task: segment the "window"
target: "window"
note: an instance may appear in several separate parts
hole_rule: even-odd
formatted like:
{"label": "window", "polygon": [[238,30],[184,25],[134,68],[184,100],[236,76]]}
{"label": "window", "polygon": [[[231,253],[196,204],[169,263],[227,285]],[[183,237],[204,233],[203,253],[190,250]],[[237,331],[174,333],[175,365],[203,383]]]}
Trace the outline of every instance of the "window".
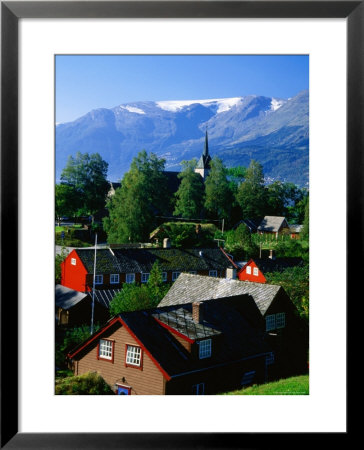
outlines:
{"label": "window", "polygon": [[255,376],[256,371],[250,371],[245,373],[244,373],[241,381],[241,385],[245,385],[252,384],[253,381]]}
{"label": "window", "polygon": [[76,258],[71,258],[71,263],[72,265],[76,265]]}
{"label": "window", "polygon": [[162,281],[165,282],[167,281],[167,272],[162,272]]}
{"label": "window", "polygon": [[179,277],[180,273],[181,272],[172,272],[172,281],[174,281]]}
{"label": "window", "polygon": [[119,274],[111,274],[110,277],[110,284],[118,284],[119,282]]}
{"label": "window", "polygon": [[103,284],[103,275],[95,275],[95,284]]}
{"label": "window", "polygon": [[133,273],[130,273],[126,274],[126,283],[130,283],[128,284],[135,282],[135,274]]}
{"label": "window", "polygon": [[202,359],[207,358],[211,356],[211,339],[207,339],[207,340],[200,341],[199,346],[199,358]]}
{"label": "window", "polygon": [[126,359],[126,364],[140,367],[141,365],[141,348],[136,346],[128,345],[127,344]]}
{"label": "window", "polygon": [[253,270],[253,274],[254,276],[258,276],[258,268],[254,267]]}
{"label": "window", "polygon": [[113,341],[102,339],[100,339],[99,344],[99,353],[98,355],[100,359],[104,359],[111,360],[113,359]]}
{"label": "window", "polygon": [[200,384],[193,385],[192,388],[192,394],[195,395],[204,395],[204,383],[198,383]]}
{"label": "window", "polygon": [[251,274],[251,266],[247,266],[246,271],[247,274]]}
{"label": "window", "polygon": [[142,283],[144,283],[148,282],[149,278],[149,275],[151,274],[147,273],[142,273],[141,280]]}
{"label": "window", "polygon": [[271,352],[266,356],[266,365],[270,365],[274,363],[274,354],[275,353]]}
{"label": "window", "polygon": [[276,316],[276,328],[284,328],[285,326],[285,313],[277,313]]}
{"label": "window", "polygon": [[266,331],[274,330],[276,328],[275,315],[270,315],[266,316]]}
{"label": "window", "polygon": [[213,277],[217,277],[217,271],[215,270],[210,270],[209,272],[209,276]]}

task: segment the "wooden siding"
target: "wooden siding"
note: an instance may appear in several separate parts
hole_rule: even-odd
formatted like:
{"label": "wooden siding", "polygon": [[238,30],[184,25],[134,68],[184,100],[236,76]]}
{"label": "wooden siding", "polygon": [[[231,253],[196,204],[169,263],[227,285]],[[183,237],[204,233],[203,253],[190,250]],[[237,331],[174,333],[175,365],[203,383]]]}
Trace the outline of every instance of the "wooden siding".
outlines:
{"label": "wooden siding", "polygon": [[142,356],[143,360],[142,369],[138,368],[125,366],[126,356],[126,344],[140,346],[137,342],[123,326],[116,324],[99,337],[114,340],[114,358],[113,362],[106,360],[98,359],[98,348],[99,339],[86,348],[87,352],[82,354],[78,362],[75,366],[78,375],[88,372],[98,372],[113,389],[116,383],[131,387],[131,395],[159,395],[164,394],[164,378],[162,374],[148,355],[144,351]]}

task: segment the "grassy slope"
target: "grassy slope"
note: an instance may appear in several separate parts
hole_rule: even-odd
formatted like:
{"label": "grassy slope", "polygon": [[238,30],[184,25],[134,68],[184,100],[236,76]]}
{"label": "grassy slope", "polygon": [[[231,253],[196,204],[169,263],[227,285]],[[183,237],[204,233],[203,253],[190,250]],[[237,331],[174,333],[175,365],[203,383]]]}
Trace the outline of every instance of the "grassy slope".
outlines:
{"label": "grassy slope", "polygon": [[309,395],[309,379],[308,375],[303,375],[301,376],[293,377],[273,382],[260,385],[256,385],[238,390],[229,392],[222,395]]}

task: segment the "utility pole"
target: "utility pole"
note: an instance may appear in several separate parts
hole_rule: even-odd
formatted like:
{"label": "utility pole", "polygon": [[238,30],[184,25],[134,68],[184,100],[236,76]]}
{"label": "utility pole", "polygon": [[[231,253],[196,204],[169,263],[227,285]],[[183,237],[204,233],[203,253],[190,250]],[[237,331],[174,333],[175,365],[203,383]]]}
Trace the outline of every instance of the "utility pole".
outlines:
{"label": "utility pole", "polygon": [[95,233],[95,246],[94,265],[93,282],[92,301],[92,305],[91,324],[90,332],[91,336],[93,334],[94,322],[94,305],[95,285],[96,267],[97,247],[97,233]]}
{"label": "utility pole", "polygon": [[222,235],[224,231],[224,219],[222,219]]}

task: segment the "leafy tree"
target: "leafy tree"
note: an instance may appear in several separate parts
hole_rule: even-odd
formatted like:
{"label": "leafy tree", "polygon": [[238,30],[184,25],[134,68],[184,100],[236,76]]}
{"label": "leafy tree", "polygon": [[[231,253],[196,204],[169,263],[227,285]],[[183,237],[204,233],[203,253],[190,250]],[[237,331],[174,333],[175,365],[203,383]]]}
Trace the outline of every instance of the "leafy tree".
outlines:
{"label": "leafy tree", "polygon": [[249,167],[246,171],[245,181],[239,186],[237,194],[237,200],[242,209],[243,218],[255,218],[264,216],[266,212],[267,198],[264,183],[263,166],[255,160],[251,160]]}
{"label": "leafy tree", "polygon": [[60,254],[56,254],[55,259],[55,284],[60,284],[61,282],[61,264],[65,259],[67,257],[68,253],[65,247],[62,247],[61,252]]}
{"label": "leafy tree", "polygon": [[298,310],[301,317],[308,319],[309,307],[309,264],[301,267],[299,266],[288,268],[282,272],[266,273],[267,283],[272,284],[281,285],[285,290]]}
{"label": "leafy tree", "polygon": [[108,200],[107,207],[110,216],[104,219],[104,228],[108,236],[108,242],[116,243],[135,242],[141,242],[146,241],[149,237],[149,233],[156,227],[156,221],[155,216],[157,211],[164,212],[168,204],[167,187],[167,178],[163,173],[165,160],[159,159],[152,152],[149,156],[145,151],[141,151],[132,161],[130,170],[124,175],[120,188],[116,189],[115,194]]}
{"label": "leafy tree", "polygon": [[253,257],[257,255],[259,250],[256,244],[252,240],[251,232],[245,224],[240,224],[236,230],[232,230],[228,232],[225,244],[225,248],[229,251],[233,253],[235,257],[247,259]]}
{"label": "leafy tree", "polygon": [[61,176],[61,181],[66,185],[72,187],[76,195],[76,200],[74,204],[74,215],[81,215],[87,214],[93,217],[96,212],[104,207],[109,188],[109,184],[106,178],[108,167],[108,163],[102,159],[98,153],[89,155],[88,153],[83,154],[78,151],[75,157],[69,156],[66,166],[63,170]]}
{"label": "leafy tree", "polygon": [[123,288],[113,299],[110,304],[110,312],[111,316],[124,312],[155,308],[166,294],[169,288],[169,286],[164,283],[162,279],[162,273],[157,261],[152,267],[148,283],[139,285],[134,283],[130,284],[124,284]]}
{"label": "leafy tree", "polygon": [[195,159],[191,161],[182,161],[183,171],[178,176],[181,180],[179,188],[175,195],[176,197],[176,205],[173,214],[177,216],[178,215],[184,218],[199,218],[203,209],[204,197],[204,186],[202,178],[199,174],[194,171],[197,163]]}
{"label": "leafy tree", "polygon": [[302,239],[304,239],[308,240],[309,238],[309,200],[307,196],[307,201],[305,207],[305,212],[303,224],[303,228],[301,234]]}
{"label": "leafy tree", "polygon": [[66,216],[73,216],[78,207],[77,202],[77,192],[74,186],[69,185],[65,184],[56,184],[55,189],[55,215],[59,225],[60,225],[61,217]]}
{"label": "leafy tree", "polygon": [[231,182],[237,185],[241,184],[245,178],[247,168],[243,166],[234,166],[236,167],[227,168],[227,175]]}
{"label": "leafy tree", "polygon": [[212,217],[219,219],[228,219],[229,217],[233,198],[227,177],[227,170],[220,158],[214,157],[211,161],[211,169],[205,181],[205,207]]}

